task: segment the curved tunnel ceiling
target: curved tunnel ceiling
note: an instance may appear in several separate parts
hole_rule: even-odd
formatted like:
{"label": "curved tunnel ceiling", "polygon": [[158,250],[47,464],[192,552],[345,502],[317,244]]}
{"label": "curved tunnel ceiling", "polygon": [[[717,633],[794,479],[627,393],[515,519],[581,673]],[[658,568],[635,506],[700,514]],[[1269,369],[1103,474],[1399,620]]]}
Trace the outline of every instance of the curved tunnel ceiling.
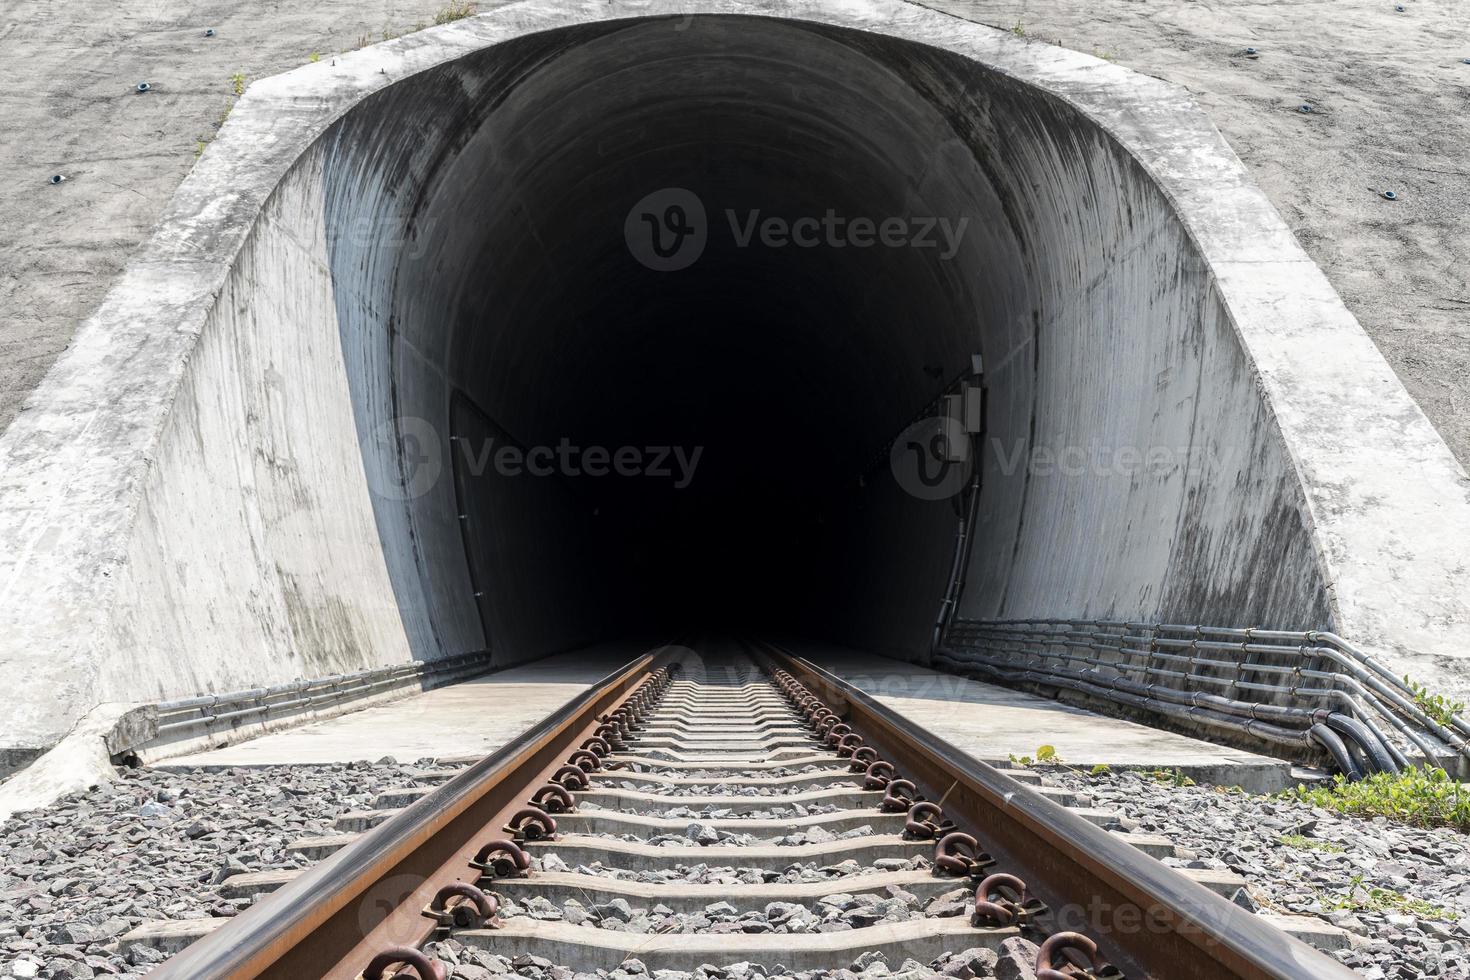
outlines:
{"label": "curved tunnel ceiling", "polygon": [[[397,85],[356,109],[333,133],[324,174],[329,229],[372,209],[376,240],[329,237],[346,346],[389,344],[377,378],[355,383],[365,432],[384,417],[426,419],[454,453],[484,469],[492,439],[528,447],[676,447],[694,466],[686,480],[461,474],[408,504],[378,502],[384,535],[412,534],[419,552],[395,573],[400,590],[427,595],[439,643],[472,648],[477,618],[490,645],[554,647],[616,629],[781,623],[899,652],[921,651],[945,586],[958,515],[953,501],[907,497],[873,459],[981,354],[991,395],[981,520],[965,602],[972,615],[1124,614],[1224,604],[1292,622],[1324,622],[1325,602],[1302,521],[1289,474],[1194,245],[1149,177],[1098,128],[1061,103],[951,54],[890,38],[771,19],[720,17],[591,25],[522,38]],[[629,234],[664,233],[669,201],[699,223],[703,249],[687,268],[652,268]],[[1228,533],[1270,540],[1265,566],[1232,568]],[[1035,452],[1089,456],[1077,473],[1032,465]],[[1092,460],[1119,449],[1136,451],[1137,461]]]}

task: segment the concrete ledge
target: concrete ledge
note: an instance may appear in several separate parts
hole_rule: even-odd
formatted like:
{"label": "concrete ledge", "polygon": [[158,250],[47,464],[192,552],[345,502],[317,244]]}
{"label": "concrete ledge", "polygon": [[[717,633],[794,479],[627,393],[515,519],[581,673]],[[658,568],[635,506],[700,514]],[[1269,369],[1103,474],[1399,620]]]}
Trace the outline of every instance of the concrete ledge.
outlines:
{"label": "concrete ledge", "polygon": [[595,803],[603,807],[635,806],[641,809],[671,809],[685,807],[695,810],[706,808],[728,809],[737,814],[795,804],[808,805],[828,804],[865,810],[877,814],[877,806],[884,794],[879,791],[870,791],[841,787],[775,796],[663,796],[631,790],[597,788],[594,783],[594,788],[576,793],[578,803]]}
{"label": "concrete ledge", "polygon": [[18,812],[45,807],[65,795],[84,791],[94,786],[111,782],[115,777],[111,747],[136,736],[138,732],[148,730],[152,715],[147,706],[127,704],[103,704],[89,712],[64,739],[0,785],[0,822]]}
{"label": "concrete ledge", "polygon": [[344,833],[297,839],[286,846],[286,852],[296,854],[308,860],[320,860],[349,845],[361,837],[361,833]]}
{"label": "concrete ledge", "polygon": [[798,863],[832,864],[850,859],[866,864],[883,857],[906,858],[933,856],[934,841],[908,841],[895,836],[884,835],[798,846],[679,846],[661,847],[606,838],[565,835],[553,841],[531,842],[526,849],[534,857],[553,852],[569,865],[589,865],[600,862],[607,866],[635,871],[668,869],[699,864],[768,870],[781,870]]}
{"label": "concrete ledge", "polygon": [[[615,752],[609,759],[612,763],[625,764],[633,763],[665,770],[686,770],[746,772],[756,772],[764,770],[799,768],[811,765],[831,766],[835,760],[830,753],[822,754],[810,753],[786,756],[778,759],[767,758],[735,759],[715,757],[707,759],[695,759],[685,758],[676,753],[667,758],[659,756],[635,756]],[[622,769],[606,769],[599,775],[617,775],[630,771]],[[631,778],[642,778],[645,773],[631,772]]]}
{"label": "concrete ledge", "polygon": [[1157,859],[1176,856],[1177,851],[1176,846],[1172,839],[1162,835],[1146,833],[1127,832],[1115,830],[1110,832],[1114,836],[1138,849],[1148,855]]}
{"label": "concrete ledge", "polygon": [[694,912],[716,902],[727,901],[741,910],[761,910],[773,901],[808,905],[827,895],[881,893],[891,887],[904,889],[923,900],[964,885],[957,880],[937,877],[926,871],[900,871],[836,878],[827,881],[792,884],[781,883],[750,885],[662,883],[654,884],[618,880],[572,873],[539,872],[528,878],[495,880],[494,890],[518,902],[537,895],[557,903],[573,898],[584,904],[601,903],[620,897],[632,903],[662,904],[677,912]]}
{"label": "concrete ledge", "polygon": [[524,953],[541,956],[578,971],[611,970],[628,957],[640,959],[650,971],[679,968],[704,962],[720,964],[747,960],[771,968],[779,964],[790,970],[843,969],[864,952],[882,952],[893,964],[910,957],[925,963],[948,951],[976,947],[998,949],[1004,940],[1019,934],[1015,929],[980,929],[969,925],[967,916],[935,918],[877,925],[841,932],[790,935],[704,934],[649,936],[516,918],[493,930],[468,930],[455,933],[457,941],[510,957]]}
{"label": "concrete ledge", "polygon": [[[843,770],[831,770],[824,773],[815,772],[782,777],[759,777],[739,780],[741,785],[753,785],[768,789],[793,791],[779,794],[772,798],[784,799],[810,792],[837,788],[854,789],[860,784],[854,777],[859,775]],[[592,774],[591,786],[632,793],[639,791],[621,788],[623,783],[647,784],[672,787],[709,787],[721,784],[725,779],[718,775],[709,778],[693,777],[672,777],[657,773],[633,773],[622,770],[604,771]]]}
{"label": "concrete ledge", "polygon": [[250,872],[234,875],[227,879],[218,886],[217,890],[223,897],[230,898],[252,897],[273,892],[296,878],[302,873],[302,869],[284,869],[259,872]]}
{"label": "concrete ledge", "polygon": [[120,938],[119,945],[124,949],[135,943],[155,949],[170,955],[177,953],[231,921],[229,918],[204,918],[200,919],[168,920],[145,923]]}
{"label": "concrete ledge", "polygon": [[1261,918],[1288,935],[1322,951],[1329,952],[1351,948],[1353,941],[1353,934],[1313,916],[1287,915],[1271,913],[1259,913]]}
{"label": "concrete ledge", "polygon": [[840,833],[867,825],[880,834],[900,835],[906,820],[906,814],[887,814],[874,811],[843,811],[777,819],[730,818],[663,818],[620,813],[612,811],[582,810],[557,816],[558,831],[571,834],[624,833],[656,835],[672,833],[682,834],[693,822],[711,826],[718,830],[769,837],[780,836],[803,829],[818,828],[834,833]]}

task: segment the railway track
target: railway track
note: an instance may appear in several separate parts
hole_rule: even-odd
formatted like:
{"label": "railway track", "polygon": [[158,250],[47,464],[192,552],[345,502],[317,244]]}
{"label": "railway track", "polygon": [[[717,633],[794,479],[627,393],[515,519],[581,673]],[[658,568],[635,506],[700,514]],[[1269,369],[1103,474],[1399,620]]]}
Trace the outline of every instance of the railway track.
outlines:
{"label": "railway track", "polygon": [[323,862],[279,884],[277,892],[162,965],[152,976],[172,980],[246,977],[449,980],[452,965],[434,957],[447,936],[465,948],[585,974],[639,961],[630,973],[756,963],[766,976],[804,974],[814,978],[881,958],[896,972],[905,963],[961,976],[991,976],[1002,958],[1015,975],[1041,978],[1346,978],[1354,973],[1154,859],[1059,800],[944,744],[814,664],[764,645],[749,645],[739,654],[693,660],[656,650],[621,669],[505,748],[429,790],[405,794],[401,811],[354,816],[368,832],[317,843]]}

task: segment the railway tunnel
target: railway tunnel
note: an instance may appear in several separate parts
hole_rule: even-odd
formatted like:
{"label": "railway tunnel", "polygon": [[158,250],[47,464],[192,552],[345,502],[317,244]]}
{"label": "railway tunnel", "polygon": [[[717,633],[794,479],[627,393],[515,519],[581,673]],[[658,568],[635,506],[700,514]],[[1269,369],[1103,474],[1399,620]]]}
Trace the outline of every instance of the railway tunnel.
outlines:
{"label": "railway tunnel", "polygon": [[[762,18],[606,24],[526,38],[392,87],[354,110],[320,145],[320,188],[334,300],[360,436],[392,431],[373,458],[377,524],[385,539],[418,543],[391,571],[396,592],[452,648],[547,649],[627,628],[794,626],[904,654],[921,653],[944,590],[956,528],[955,499],[913,497],[890,474],[888,444],[980,356],[989,395],[981,516],[965,603],[983,615],[1150,613],[1320,625],[1327,617],[1295,486],[1203,263],[1165,196],[1114,141],[1060,102],[953,55],[892,39]],[[506,446],[569,447],[544,479],[492,455]],[[643,460],[636,476],[568,474],[591,447]],[[650,227],[687,252],[660,260],[639,239]],[[693,230],[682,243],[663,224],[673,206]]]}
{"label": "railway tunnel", "polygon": [[[1171,100],[1178,91],[1097,61],[906,7],[771,11],[729,3],[692,16],[614,9],[586,15],[523,5],[257,82],[183,188],[150,245],[57,370],[49,402],[22,422],[65,452],[14,451],[5,539],[19,541],[7,625],[8,661],[26,665],[14,740],[42,744],[97,701],[153,700],[483,651],[502,665],[612,637],[697,629],[790,631],[913,660],[927,656],[962,522],[969,533],[957,614],[974,620],[1083,617],[1347,630],[1401,653],[1450,645],[1463,599],[1452,577],[1404,592],[1377,588],[1417,570],[1456,567],[1452,535],[1419,536],[1387,560],[1367,548],[1389,513],[1463,523],[1449,453],[1205,119]],[[979,496],[930,492],[892,466],[946,394],[984,386],[984,425],[959,468]],[[88,487],[57,504],[44,477],[88,449],[114,463],[66,473]],[[1415,458],[1417,485],[1342,462],[1368,452]],[[87,511],[37,539],[31,512]],[[90,422],[80,404],[110,406],[107,426]]]}

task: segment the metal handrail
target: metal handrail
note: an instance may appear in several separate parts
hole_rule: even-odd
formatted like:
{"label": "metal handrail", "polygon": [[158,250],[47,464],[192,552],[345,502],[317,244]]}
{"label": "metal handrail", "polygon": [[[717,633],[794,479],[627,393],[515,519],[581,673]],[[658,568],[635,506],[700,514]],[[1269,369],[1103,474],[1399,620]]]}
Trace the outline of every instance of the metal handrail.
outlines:
{"label": "metal handrail", "polygon": [[409,684],[435,685],[492,670],[490,651],[477,651],[433,661],[413,662],[289,682],[278,685],[168,700],[152,706],[157,725],[146,733],[146,742],[122,747],[122,751],[138,751],[199,736],[209,736],[238,729],[241,725],[266,723],[273,720],[376,696],[394,688]]}

